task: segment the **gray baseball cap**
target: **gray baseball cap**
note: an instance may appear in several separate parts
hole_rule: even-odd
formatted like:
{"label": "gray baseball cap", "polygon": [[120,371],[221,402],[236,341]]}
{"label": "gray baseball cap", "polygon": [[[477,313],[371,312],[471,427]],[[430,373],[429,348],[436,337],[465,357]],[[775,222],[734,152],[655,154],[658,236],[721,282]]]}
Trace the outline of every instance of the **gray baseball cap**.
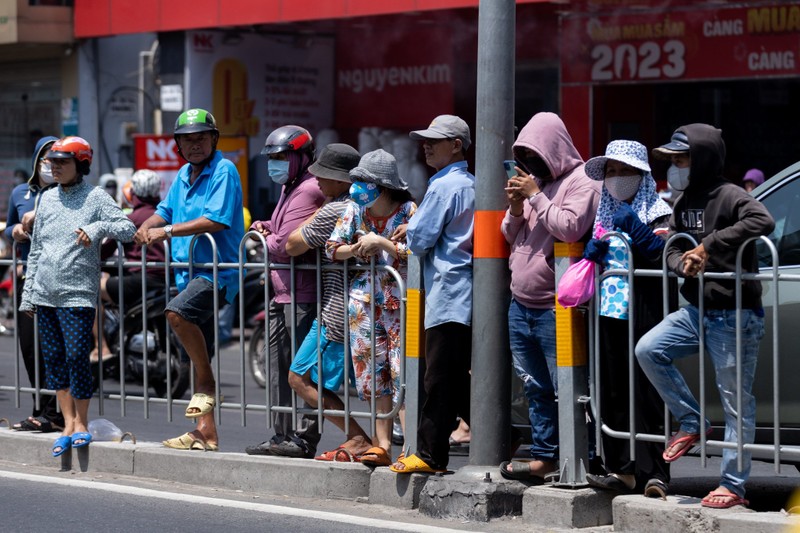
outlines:
{"label": "gray baseball cap", "polygon": [[466,122],[462,119],[453,115],[440,115],[435,118],[426,130],[418,130],[410,132],[409,136],[413,139],[419,141],[427,139],[455,139],[457,138],[462,140],[464,150],[468,149],[471,144],[470,129]]}
{"label": "gray baseball cap", "polygon": [[311,174],[320,178],[350,183],[352,182],[348,172],[359,164],[360,156],[357,150],[349,145],[341,143],[333,143],[326,146],[313,164],[308,169]]}

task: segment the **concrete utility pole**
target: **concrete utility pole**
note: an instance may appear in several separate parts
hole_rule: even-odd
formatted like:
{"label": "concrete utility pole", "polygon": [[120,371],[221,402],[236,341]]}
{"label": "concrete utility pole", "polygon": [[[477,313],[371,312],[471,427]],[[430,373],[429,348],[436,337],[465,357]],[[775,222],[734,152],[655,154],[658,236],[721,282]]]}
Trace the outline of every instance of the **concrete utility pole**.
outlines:
{"label": "concrete utility pole", "polygon": [[475,131],[476,147],[476,202],[474,238],[473,333],[470,464],[475,465],[497,465],[507,458],[510,422],[510,384],[511,368],[507,323],[509,296],[508,248],[499,228],[507,205],[504,189],[506,178],[502,161],[511,158],[513,138],[515,63],[515,0],[481,0],[479,5],[477,107]]}

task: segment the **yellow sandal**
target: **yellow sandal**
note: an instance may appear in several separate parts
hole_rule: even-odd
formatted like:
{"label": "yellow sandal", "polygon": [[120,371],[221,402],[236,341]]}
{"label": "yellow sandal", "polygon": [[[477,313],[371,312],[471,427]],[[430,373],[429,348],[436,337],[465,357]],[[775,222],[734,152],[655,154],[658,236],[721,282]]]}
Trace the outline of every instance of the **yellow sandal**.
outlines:
{"label": "yellow sandal", "polygon": [[[389,467],[391,471],[402,474],[423,473],[443,473],[447,471],[443,469],[434,469],[416,455],[412,453],[412,455],[400,459],[394,464]],[[397,468],[397,465],[403,465],[403,468]]]}

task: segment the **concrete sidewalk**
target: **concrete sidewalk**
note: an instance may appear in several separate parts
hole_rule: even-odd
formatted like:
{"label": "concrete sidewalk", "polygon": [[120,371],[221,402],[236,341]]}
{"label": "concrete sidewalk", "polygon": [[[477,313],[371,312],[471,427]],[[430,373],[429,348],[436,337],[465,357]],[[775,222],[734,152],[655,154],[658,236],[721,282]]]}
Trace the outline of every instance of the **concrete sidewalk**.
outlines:
{"label": "concrete sidewalk", "polygon": [[781,512],[755,512],[741,507],[725,510],[702,509],[698,499],[686,496],[671,496],[665,501],[645,498],[640,495],[619,496],[613,499],[608,493],[585,488],[572,490],[547,486],[530,486],[521,482],[502,480],[496,468],[463,467],[452,475],[436,476],[417,475],[399,476],[384,468],[372,470],[360,464],[332,463],[300,459],[252,456],[241,453],[232,453],[170,450],[154,442],[122,443],[96,442],[87,448],[72,450],[61,459],[52,458],[50,450],[55,434],[21,433],[0,427],[0,458],[10,462],[78,471],[101,472],[276,495],[360,501],[417,510],[427,515],[452,520],[486,521],[500,516],[519,515],[526,525],[553,528],[588,528],[613,524],[613,531],[710,532],[773,532],[800,531],[800,517],[791,517]]}

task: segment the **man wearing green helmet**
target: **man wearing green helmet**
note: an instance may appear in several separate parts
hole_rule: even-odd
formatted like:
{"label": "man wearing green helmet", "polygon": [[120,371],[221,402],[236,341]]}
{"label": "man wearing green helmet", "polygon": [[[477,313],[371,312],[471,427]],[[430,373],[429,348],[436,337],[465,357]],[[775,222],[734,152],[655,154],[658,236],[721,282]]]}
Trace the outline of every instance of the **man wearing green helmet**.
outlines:
{"label": "man wearing green helmet", "polygon": [[[169,239],[172,262],[212,263],[214,259],[211,243],[205,238],[198,239],[189,257],[192,235],[211,233],[216,245],[219,263],[238,263],[238,247],[244,235],[241,181],[236,167],[216,149],[219,133],[213,115],[204,109],[190,109],[181,114],[175,124],[174,135],[179,154],[188,162],[180,170],[164,200],[159,203],[155,213],[140,227],[135,236],[136,243],[151,245]],[[179,294],[168,303],[165,314],[196,369],[196,391],[185,413],[187,418],[197,419],[196,430],[162,442],[165,446],[178,449],[218,450],[218,441],[213,410],[216,403],[216,383],[208,356],[214,352],[214,295],[218,297],[219,306],[232,302],[239,289],[237,270],[226,269],[218,271],[218,285],[214,286],[212,269],[195,268],[191,280],[188,269],[173,269]]]}

